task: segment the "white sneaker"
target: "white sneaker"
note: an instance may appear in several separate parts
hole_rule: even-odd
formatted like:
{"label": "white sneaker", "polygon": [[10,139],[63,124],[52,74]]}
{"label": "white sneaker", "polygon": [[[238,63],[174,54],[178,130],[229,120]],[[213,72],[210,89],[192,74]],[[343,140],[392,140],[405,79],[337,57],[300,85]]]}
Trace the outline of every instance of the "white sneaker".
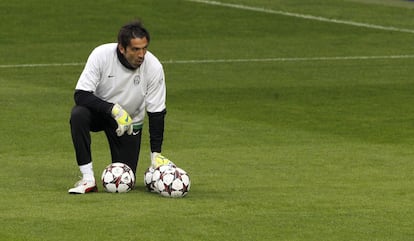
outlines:
{"label": "white sneaker", "polygon": [[95,181],[90,181],[81,179],[81,180],[76,183],[74,188],[72,188],[68,190],[69,194],[84,194],[90,192],[97,192],[98,190]]}

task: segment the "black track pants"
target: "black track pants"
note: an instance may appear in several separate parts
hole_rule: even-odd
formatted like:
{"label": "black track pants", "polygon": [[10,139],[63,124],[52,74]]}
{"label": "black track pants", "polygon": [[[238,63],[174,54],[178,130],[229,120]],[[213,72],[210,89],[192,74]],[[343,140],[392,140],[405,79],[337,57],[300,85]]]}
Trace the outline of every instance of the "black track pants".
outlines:
{"label": "black track pants", "polygon": [[126,164],[136,173],[140,149],[142,130],[134,130],[133,135],[127,135],[126,132],[123,136],[118,137],[115,131],[117,127],[116,121],[109,114],[95,112],[91,111],[87,108],[82,106],[75,106],[72,110],[70,119],[71,133],[76,155],[76,158],[78,165],[84,165],[92,162],[91,147],[91,137],[90,132],[95,132],[104,131],[108,140],[111,154],[112,162],[121,162]]}

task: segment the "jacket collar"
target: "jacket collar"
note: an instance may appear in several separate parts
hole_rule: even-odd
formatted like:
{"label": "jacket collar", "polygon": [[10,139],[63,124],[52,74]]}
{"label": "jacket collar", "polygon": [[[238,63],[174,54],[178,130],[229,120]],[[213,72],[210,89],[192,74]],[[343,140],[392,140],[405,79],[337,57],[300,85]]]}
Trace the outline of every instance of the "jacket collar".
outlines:
{"label": "jacket collar", "polygon": [[131,65],[129,63],[124,56],[120,51],[118,47],[116,49],[118,59],[124,67],[125,67],[131,70],[135,70],[138,68],[135,68]]}

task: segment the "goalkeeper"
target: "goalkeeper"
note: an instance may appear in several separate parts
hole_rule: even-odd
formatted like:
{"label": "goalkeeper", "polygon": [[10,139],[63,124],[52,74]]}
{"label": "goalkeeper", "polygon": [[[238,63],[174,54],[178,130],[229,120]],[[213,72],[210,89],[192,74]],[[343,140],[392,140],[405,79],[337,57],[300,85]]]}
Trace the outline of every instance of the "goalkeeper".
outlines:
{"label": "goalkeeper", "polygon": [[157,58],[147,50],[150,40],[150,36],[148,32],[138,20],[122,26],[118,34],[118,42],[105,44],[96,47],[91,53],[75,87],[74,99],[76,104],[72,109],[70,121],[71,133],[75,151],[77,163],[82,174],[82,179],[76,183],[74,188],[69,189],[70,194],[80,194],[97,191],[92,164],[91,147],[91,137],[90,132],[104,131],[109,144],[112,162],[121,162],[127,164],[135,173],[137,168],[140,149],[143,121],[147,111],[150,137],[151,160],[154,165],[161,152],[164,129],[164,121],[166,113],[166,90],[163,67]]}

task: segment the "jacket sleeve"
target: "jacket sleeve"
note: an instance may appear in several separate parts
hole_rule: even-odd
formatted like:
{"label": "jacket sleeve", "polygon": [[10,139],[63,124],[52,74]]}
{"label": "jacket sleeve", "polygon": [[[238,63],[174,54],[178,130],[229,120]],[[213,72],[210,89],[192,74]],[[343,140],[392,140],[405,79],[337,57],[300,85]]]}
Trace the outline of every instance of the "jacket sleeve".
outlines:
{"label": "jacket sleeve", "polygon": [[162,110],[164,111],[158,112],[148,112],[149,124],[150,144],[151,152],[156,152],[161,153],[163,140],[164,128],[164,121],[166,113],[166,109]]}
{"label": "jacket sleeve", "polygon": [[81,90],[75,90],[74,97],[74,98],[76,105],[78,105],[86,107],[93,111],[99,112],[103,112],[109,114],[111,113],[112,108],[114,104],[103,100],[94,95],[92,92]]}

